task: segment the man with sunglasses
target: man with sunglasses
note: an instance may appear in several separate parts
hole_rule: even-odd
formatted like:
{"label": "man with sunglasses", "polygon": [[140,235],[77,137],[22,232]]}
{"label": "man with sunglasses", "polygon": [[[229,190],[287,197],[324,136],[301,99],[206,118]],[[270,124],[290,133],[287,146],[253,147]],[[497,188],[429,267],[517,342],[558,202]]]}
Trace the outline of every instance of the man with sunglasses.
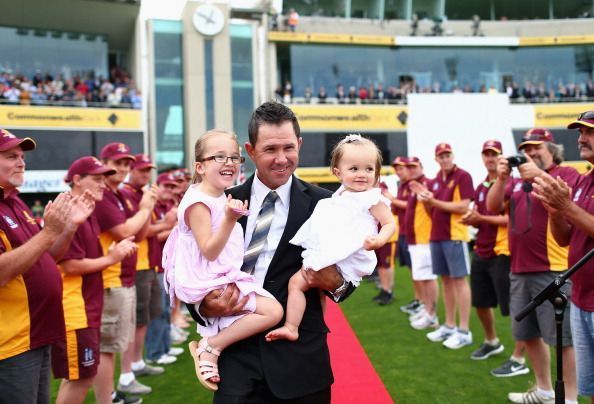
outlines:
{"label": "man with sunglasses", "polygon": [[[510,315],[512,319],[512,334],[515,341],[523,341],[536,377],[536,386],[524,393],[510,393],[507,398],[514,403],[555,403],[552,385],[550,370],[550,351],[547,345],[555,345],[556,335],[553,305],[544,304],[519,323],[514,318],[530,301],[536,295],[553,280],[557,273],[568,268],[567,249],[556,242],[548,228],[548,215],[545,206],[531,192],[535,178],[549,175],[563,179],[572,188],[579,177],[576,169],[558,166],[563,160],[563,147],[554,143],[552,132],[542,128],[534,128],[526,132],[518,148],[526,157],[527,161],[518,167],[521,178],[512,178],[509,162],[505,157],[499,157],[497,165],[497,179],[490,188],[487,198],[487,209],[493,212],[504,212],[507,208],[510,219],[508,229],[511,264],[510,287]],[[575,360],[568,315],[563,322],[563,353],[566,402],[576,402],[577,398]],[[569,284],[563,290],[569,294]]]}
{"label": "man with sunglasses", "polygon": [[[563,179],[546,176],[536,178],[534,186],[537,197],[544,202],[548,209],[552,233],[560,245],[569,246],[569,265],[572,266],[594,247],[594,177],[592,170],[579,179],[572,188]],[[570,315],[572,336],[575,343],[579,394],[590,397],[591,402],[594,403],[594,260],[589,260],[572,278],[571,305]],[[594,111],[587,111],[579,116],[577,120],[570,123],[567,128],[579,130],[578,147],[582,159],[594,165]]]}

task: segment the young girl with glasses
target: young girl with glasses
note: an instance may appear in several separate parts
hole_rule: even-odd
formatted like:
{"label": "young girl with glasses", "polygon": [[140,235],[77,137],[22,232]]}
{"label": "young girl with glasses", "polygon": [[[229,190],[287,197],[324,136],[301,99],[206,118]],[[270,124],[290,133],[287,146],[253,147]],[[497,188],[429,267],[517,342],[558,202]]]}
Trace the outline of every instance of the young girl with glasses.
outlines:
{"label": "young girl with glasses", "polygon": [[[390,201],[384,197],[378,184],[382,161],[381,152],[372,141],[355,134],[348,135],[332,150],[331,161],[332,172],[341,182],[341,186],[330,198],[319,201],[312,214],[289,243],[305,248],[302,254],[303,260],[302,270],[318,270],[335,264],[345,281],[357,286],[364,275],[370,275],[376,267],[377,261],[374,251],[386,244],[395,231],[395,224],[390,208]],[[290,280],[285,325],[266,334],[266,341],[284,339],[295,341],[299,336],[298,329],[302,319],[306,304],[305,293],[310,287],[299,270]],[[381,228],[378,234],[378,223]]]}
{"label": "young girl with glasses", "polygon": [[199,313],[199,305],[205,296],[215,290],[223,291],[228,285],[235,284],[240,292],[240,298],[248,295],[248,301],[244,308],[245,314],[216,318],[205,318],[205,326],[198,324],[198,330],[203,338],[198,342],[192,341],[189,347],[195,363],[197,377],[203,386],[212,391],[217,391],[220,380],[217,364],[220,352],[232,344],[274,326],[281,320],[283,313],[282,307],[271,294],[260,286],[253,276],[241,270],[244,254],[243,230],[237,220],[247,213],[248,203],[232,199],[224,193],[225,189],[233,185],[240,171],[240,165],[245,159],[241,157],[236,135],[224,131],[212,130],[202,135],[195,144],[195,171],[193,183],[186,192],[178,208],[178,223],[167,240],[163,253],[163,266],[165,270],[165,281],[172,303],[175,296],[187,304],[192,304]]}

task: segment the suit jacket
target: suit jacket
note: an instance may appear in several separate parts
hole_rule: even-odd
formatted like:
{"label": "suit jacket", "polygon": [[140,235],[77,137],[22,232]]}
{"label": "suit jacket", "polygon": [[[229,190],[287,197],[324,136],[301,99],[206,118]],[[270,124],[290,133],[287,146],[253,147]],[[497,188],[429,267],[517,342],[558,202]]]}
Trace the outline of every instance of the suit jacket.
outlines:
{"label": "suit jacket", "polygon": [[[306,292],[307,305],[300,328],[300,336],[296,342],[290,342],[285,340],[266,342],[264,338],[265,333],[261,333],[232,345],[222,352],[219,362],[219,367],[222,375],[218,391],[224,394],[244,395],[253,390],[252,380],[265,380],[272,393],[280,399],[289,399],[303,396],[323,390],[333,383],[333,379],[327,342],[328,329],[324,321],[320,298],[319,289],[314,288]],[[267,272],[263,287],[271,292],[286,310],[289,278],[302,267],[301,248],[288,243],[301,226],[309,217],[318,201],[331,195],[329,191],[312,185],[293,177],[288,217],[285,229]],[[237,200],[250,200],[253,175],[243,184],[228,191]],[[239,221],[245,231],[247,217],[243,217]]]}

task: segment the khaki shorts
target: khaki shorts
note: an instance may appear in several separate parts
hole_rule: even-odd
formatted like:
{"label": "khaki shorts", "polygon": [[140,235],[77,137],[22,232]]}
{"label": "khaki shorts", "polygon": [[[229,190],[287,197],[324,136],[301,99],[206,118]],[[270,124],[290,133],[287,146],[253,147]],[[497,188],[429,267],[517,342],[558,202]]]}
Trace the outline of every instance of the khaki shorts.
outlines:
{"label": "khaki shorts", "polygon": [[136,289],[133,285],[132,287],[123,287],[109,288],[104,290],[104,302],[101,321],[101,329],[100,352],[107,353],[123,352],[127,350],[129,343],[134,340],[136,321]]}

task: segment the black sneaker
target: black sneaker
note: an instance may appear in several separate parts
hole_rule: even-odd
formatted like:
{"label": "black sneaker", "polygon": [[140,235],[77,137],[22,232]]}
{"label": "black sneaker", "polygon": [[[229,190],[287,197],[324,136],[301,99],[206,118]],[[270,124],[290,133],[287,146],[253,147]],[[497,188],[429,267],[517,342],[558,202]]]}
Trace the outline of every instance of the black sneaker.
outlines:
{"label": "black sneaker", "polygon": [[127,395],[122,392],[118,391],[116,391],[115,396],[116,397],[112,399],[112,404],[141,404],[144,400],[140,397],[131,395]]}
{"label": "black sneaker", "polygon": [[382,297],[377,300],[377,303],[380,305],[386,305],[390,304],[393,300],[393,294],[390,292],[384,291],[384,293]]}
{"label": "black sneaker", "polygon": [[416,313],[420,304],[420,302],[416,299],[414,299],[405,305],[400,307],[400,309],[403,313],[412,314]]}
{"label": "black sneaker", "polygon": [[510,358],[506,361],[499,367],[495,369],[490,372],[492,376],[497,377],[511,377],[526,374],[530,372],[529,368],[522,364]]}
{"label": "black sneaker", "polygon": [[492,345],[485,342],[480,345],[480,347],[471,354],[471,359],[478,360],[482,360],[486,359],[491,356],[501,353],[504,349],[504,346],[500,343],[495,344],[497,345]]}
{"label": "black sneaker", "polygon": [[380,289],[379,293],[371,299],[373,300],[371,301],[378,302],[383,298],[383,297],[386,292],[382,289]]}

